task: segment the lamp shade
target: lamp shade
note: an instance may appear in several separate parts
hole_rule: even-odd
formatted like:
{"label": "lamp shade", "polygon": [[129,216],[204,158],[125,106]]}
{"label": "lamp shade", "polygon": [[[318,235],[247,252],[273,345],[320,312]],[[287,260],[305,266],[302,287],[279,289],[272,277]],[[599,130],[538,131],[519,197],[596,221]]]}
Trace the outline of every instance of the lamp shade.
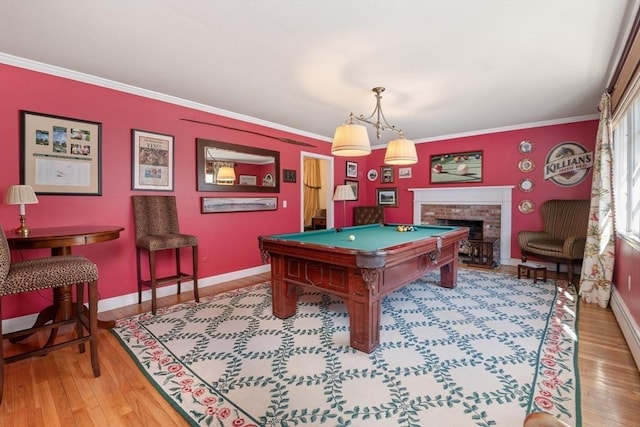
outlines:
{"label": "lamp shade", "polygon": [[356,124],[344,124],[336,128],[332,144],[331,153],[334,155],[348,157],[354,157],[367,155],[371,153],[371,148],[369,138],[365,126]]}
{"label": "lamp shade", "polygon": [[408,165],[417,163],[418,159],[414,142],[401,136],[400,138],[390,141],[388,144],[384,159],[384,164],[397,165]]}
{"label": "lamp shade", "polygon": [[223,185],[234,185],[236,177],[234,167],[224,166],[219,168],[216,180],[218,184]]}
{"label": "lamp shade", "polygon": [[33,189],[30,185],[13,185],[8,188],[5,199],[5,203],[14,205],[23,204],[34,204],[38,203],[37,197]]}
{"label": "lamp shade", "polygon": [[339,201],[356,200],[356,197],[352,187],[346,184],[344,185],[338,185],[335,190],[333,198],[334,201]]}

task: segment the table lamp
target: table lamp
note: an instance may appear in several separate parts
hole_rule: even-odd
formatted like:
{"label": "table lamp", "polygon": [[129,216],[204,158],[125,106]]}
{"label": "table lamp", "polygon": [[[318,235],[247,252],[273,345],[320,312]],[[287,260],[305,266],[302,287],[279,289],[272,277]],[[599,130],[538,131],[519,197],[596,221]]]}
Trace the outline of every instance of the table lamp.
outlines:
{"label": "table lamp", "polygon": [[13,185],[8,188],[5,199],[5,204],[19,205],[20,226],[13,231],[21,236],[24,237],[29,236],[30,230],[26,225],[26,217],[25,204],[37,204],[38,200],[34,191],[30,185]]}
{"label": "table lamp", "polygon": [[346,227],[346,200],[356,200],[356,197],[352,187],[347,184],[344,185],[338,185],[335,190],[333,198],[334,201],[343,201],[343,213],[344,223]]}

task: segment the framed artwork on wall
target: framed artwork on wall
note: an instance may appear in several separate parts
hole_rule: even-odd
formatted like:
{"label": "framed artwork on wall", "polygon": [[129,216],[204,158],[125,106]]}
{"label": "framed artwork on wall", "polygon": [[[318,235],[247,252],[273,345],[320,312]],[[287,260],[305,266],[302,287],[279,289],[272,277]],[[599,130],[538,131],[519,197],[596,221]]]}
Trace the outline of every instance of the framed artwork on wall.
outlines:
{"label": "framed artwork on wall", "polygon": [[348,161],[346,163],[346,177],[348,177],[357,178],[358,174],[358,165],[356,162]]}
{"label": "framed artwork on wall", "polygon": [[395,188],[376,188],[376,198],[378,206],[391,207],[398,207],[398,191],[397,187]]}
{"label": "framed artwork on wall", "polygon": [[201,213],[223,213],[236,212],[259,211],[277,210],[278,204],[277,197],[201,197]]}
{"label": "framed artwork on wall", "polygon": [[391,166],[381,166],[380,179],[381,183],[393,183],[394,181],[393,167]]}
{"label": "framed artwork on wall", "polygon": [[174,191],[174,137],[171,135],[160,134],[136,129],[132,129],[132,190]]}
{"label": "framed artwork on wall", "polygon": [[439,184],[469,182],[482,182],[482,173],[483,151],[473,151],[471,152],[463,152],[432,155],[430,166],[431,170],[430,179],[431,184]]}
{"label": "framed artwork on wall", "polygon": [[101,195],[101,123],[26,111],[21,111],[21,183],[31,186],[37,194]]}

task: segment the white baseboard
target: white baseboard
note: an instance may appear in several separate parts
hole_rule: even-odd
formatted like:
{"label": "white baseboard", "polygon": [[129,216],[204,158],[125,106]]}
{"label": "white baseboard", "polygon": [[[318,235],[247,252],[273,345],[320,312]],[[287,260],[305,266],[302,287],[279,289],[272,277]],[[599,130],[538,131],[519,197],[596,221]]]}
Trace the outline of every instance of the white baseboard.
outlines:
{"label": "white baseboard", "polygon": [[639,370],[640,370],[640,329],[637,323],[628,310],[626,305],[620,296],[615,287],[613,287],[610,302],[612,310],[621,329],[632,355]]}
{"label": "white baseboard", "polygon": [[[236,271],[206,278],[202,278],[198,280],[200,289],[206,287],[213,286],[230,281],[264,273],[270,271],[270,266],[269,264],[242,270]],[[138,300],[137,290],[136,292],[106,299],[99,301],[98,312],[108,311],[131,305],[137,304]],[[8,333],[24,329],[31,327],[36,320],[38,313],[2,320],[2,329],[3,333]],[[177,294],[177,284],[172,285],[165,286],[157,288],[157,298]],[[181,288],[182,292],[193,290],[193,281],[188,282],[183,282]],[[142,294],[142,300],[147,301],[151,299],[151,290],[145,290]]]}

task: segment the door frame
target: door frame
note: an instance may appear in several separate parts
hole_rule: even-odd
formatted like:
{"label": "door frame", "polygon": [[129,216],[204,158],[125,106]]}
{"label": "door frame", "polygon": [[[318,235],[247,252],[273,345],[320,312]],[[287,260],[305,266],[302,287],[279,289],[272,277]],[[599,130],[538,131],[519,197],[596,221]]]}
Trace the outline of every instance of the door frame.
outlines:
{"label": "door frame", "polygon": [[327,191],[325,193],[325,204],[327,211],[327,215],[326,219],[327,223],[327,228],[334,228],[334,203],[332,197],[333,197],[334,179],[334,157],[310,152],[300,151],[300,169],[301,173],[300,186],[300,221],[300,231],[304,231],[304,158],[316,158],[327,162],[327,176],[322,176],[323,185],[327,185]]}

